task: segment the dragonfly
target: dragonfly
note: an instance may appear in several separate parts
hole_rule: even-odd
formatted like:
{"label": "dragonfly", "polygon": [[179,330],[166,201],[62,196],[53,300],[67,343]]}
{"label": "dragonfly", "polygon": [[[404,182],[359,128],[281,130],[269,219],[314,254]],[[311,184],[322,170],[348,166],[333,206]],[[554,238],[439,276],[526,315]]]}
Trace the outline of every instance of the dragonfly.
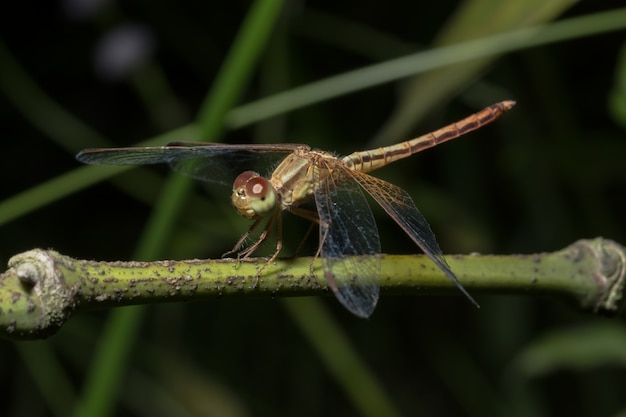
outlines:
{"label": "dragonfly", "polygon": [[[176,142],[154,147],[96,148],[82,150],[77,156],[78,161],[89,164],[134,165],[168,163],[173,170],[203,181],[228,184],[226,172],[253,167],[277,166],[268,176],[263,176],[253,169],[246,169],[235,178],[232,187],[231,201],[238,213],[253,223],[228,254],[236,254],[238,259],[251,257],[275,229],[277,234],[275,251],[267,260],[265,266],[271,264],[282,250],[282,211],[288,211],[319,224],[319,245],[314,259],[321,257],[324,278],[341,304],[358,317],[367,318],[373,313],[379,298],[381,269],[381,250],[379,234],[374,217],[365,195],[371,196],[411,239],[475,306],[479,305],[460,282],[447,263],[428,222],[418,209],[410,195],[400,187],[370,175],[369,173],[413,154],[459,137],[494,121],[516,104],[513,100],[507,100],[492,105],[457,122],[413,139],[393,145],[370,150],[358,151],[342,157],[301,144],[227,144],[192,142]],[[306,202],[314,202],[313,209],[306,208]],[[250,239],[254,232],[260,230],[258,237]]]}

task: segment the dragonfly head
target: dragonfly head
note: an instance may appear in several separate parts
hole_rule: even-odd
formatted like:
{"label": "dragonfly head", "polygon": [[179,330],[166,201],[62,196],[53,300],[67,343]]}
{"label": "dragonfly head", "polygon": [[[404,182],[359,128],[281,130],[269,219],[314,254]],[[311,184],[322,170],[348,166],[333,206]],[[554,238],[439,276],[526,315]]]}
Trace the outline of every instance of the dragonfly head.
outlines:
{"label": "dragonfly head", "polygon": [[254,219],[265,216],[270,213],[276,208],[277,200],[276,193],[270,182],[255,172],[251,171],[245,171],[236,178],[233,185],[233,192],[231,198],[233,205],[241,215],[249,219]]}

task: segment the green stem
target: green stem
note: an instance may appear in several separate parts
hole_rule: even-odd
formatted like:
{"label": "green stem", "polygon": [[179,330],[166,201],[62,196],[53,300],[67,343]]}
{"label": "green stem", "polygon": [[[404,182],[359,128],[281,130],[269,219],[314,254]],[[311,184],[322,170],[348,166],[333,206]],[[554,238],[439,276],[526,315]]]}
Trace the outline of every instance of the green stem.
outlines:
{"label": "green stem", "polygon": [[[231,259],[141,262],[99,262],[73,259],[55,252],[35,249],[15,256],[9,262],[9,269],[0,276],[0,332],[3,337],[15,339],[42,338],[56,331],[74,312],[95,308],[154,303],[209,300],[227,296],[303,296],[331,294],[324,281],[319,259],[301,258],[275,261],[257,278],[257,270],[267,262],[263,259],[252,259],[238,263]],[[626,249],[613,241],[599,238],[592,240],[581,240],[558,252],[529,255],[457,255],[445,257],[464,286],[472,293],[501,293],[557,295],[575,301],[581,308],[594,312],[614,313],[619,310],[626,272]],[[381,255],[381,288],[383,294],[423,295],[436,294],[458,294],[457,287],[424,255]]]}
{"label": "green stem", "polygon": [[[282,4],[281,0],[257,0],[252,6],[230,50],[214,84],[200,112],[197,122],[201,137],[207,140],[214,140],[223,130],[223,119],[226,112],[232,108],[243,90],[255,67],[256,60],[272,29]],[[137,337],[144,309],[140,308],[117,310],[108,321],[106,333],[102,336],[100,345],[85,383],[84,395],[74,412],[74,416],[106,416],[111,414],[115,406],[115,394],[119,387],[131,349]],[[183,208],[191,189],[191,179],[172,175],[167,182],[150,218],[138,246],[136,256],[141,259],[157,259],[167,241],[173,226]]]}

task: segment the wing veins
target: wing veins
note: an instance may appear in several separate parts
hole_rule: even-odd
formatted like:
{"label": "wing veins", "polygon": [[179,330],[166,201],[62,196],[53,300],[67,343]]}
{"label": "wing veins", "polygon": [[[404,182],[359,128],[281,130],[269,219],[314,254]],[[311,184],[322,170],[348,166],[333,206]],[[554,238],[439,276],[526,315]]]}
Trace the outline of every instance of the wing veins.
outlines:
{"label": "wing veins", "polygon": [[435,236],[427,221],[416,206],[409,194],[401,188],[378,178],[356,171],[351,171],[352,176],[372,197],[383,209],[405,232],[414,242],[444,273],[471,302],[479,308],[479,305],[463,286],[448,265],[438,244]]}
{"label": "wing veins", "polygon": [[340,178],[341,175],[348,175],[349,171],[333,167],[335,172],[321,182],[315,192],[315,199],[320,221],[320,243],[322,247],[322,259],[325,276],[339,301],[351,312],[360,317],[369,317],[375,309],[379,294],[380,264],[380,245],[378,233],[373,215],[367,201],[359,185],[350,179]]}

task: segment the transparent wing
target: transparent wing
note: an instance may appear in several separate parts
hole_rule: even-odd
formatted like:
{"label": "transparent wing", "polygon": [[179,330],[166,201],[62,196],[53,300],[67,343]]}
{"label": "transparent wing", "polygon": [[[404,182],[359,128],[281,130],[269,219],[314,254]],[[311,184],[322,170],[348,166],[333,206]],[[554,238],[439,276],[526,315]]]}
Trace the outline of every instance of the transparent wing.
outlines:
{"label": "transparent wing", "polygon": [[351,179],[351,171],[344,171],[335,166],[335,173],[321,183],[314,193],[320,222],[320,243],[322,247],[322,260],[325,277],[338,300],[350,311],[357,316],[365,318],[370,316],[375,308],[379,295],[380,265],[380,246],[379,235],[373,215],[366,199],[359,185]]}
{"label": "transparent wing", "polygon": [[97,148],[83,150],[75,157],[81,162],[89,164],[124,165],[138,165],[168,163],[173,170],[200,180],[232,185],[233,175],[237,175],[242,171],[251,169],[264,173],[272,168],[288,154],[299,148],[309,149],[307,145],[289,144],[273,144],[269,145],[257,144],[242,144],[238,145],[210,143],[184,142],[176,142],[160,147]]}
{"label": "transparent wing", "polygon": [[478,305],[471,295],[466,291],[448,265],[444,258],[435,236],[425,218],[418,209],[409,194],[401,188],[382,180],[360,172],[352,172],[355,179],[376,201],[385,211],[410,237],[422,250],[455,284],[461,291],[473,304]]}

